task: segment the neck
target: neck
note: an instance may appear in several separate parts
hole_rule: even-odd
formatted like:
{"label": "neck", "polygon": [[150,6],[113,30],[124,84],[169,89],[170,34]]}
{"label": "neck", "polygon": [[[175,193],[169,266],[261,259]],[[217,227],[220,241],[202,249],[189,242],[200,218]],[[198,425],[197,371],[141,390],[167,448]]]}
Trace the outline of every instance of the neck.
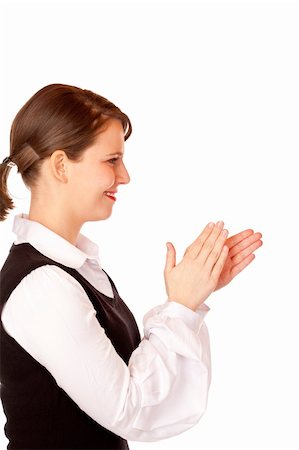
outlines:
{"label": "neck", "polygon": [[37,222],[43,225],[72,244],[72,245],[76,245],[77,239],[79,235],[82,224],[77,223],[76,224],[70,213],[69,215],[66,210],[65,214],[61,214],[61,211],[57,212],[52,210],[47,207],[46,209],[40,207],[36,208],[35,205],[31,205],[29,212],[29,219]]}

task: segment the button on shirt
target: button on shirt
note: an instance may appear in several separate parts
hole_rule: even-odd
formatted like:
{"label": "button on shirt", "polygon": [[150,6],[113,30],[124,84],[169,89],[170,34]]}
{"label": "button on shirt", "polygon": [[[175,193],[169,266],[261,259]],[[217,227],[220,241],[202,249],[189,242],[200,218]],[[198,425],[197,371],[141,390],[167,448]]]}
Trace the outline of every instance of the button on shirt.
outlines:
{"label": "button on shirt", "polygon": [[[26,275],[11,294],[2,311],[1,319],[6,332],[18,342],[26,351],[50,372],[58,384],[78,405],[87,414],[98,423],[124,439],[140,441],[155,441],[177,435],[194,426],[205,412],[211,379],[211,361],[209,335],[204,319],[210,308],[204,303],[194,311],[177,302],[168,300],[154,307],[143,316],[144,335],[139,346],[134,350],[127,365],[117,353],[95,316],[95,309],[79,282],[67,272],[55,265],[43,265]],[[113,299],[113,291],[106,273],[101,268],[98,245],[80,232],[75,246],[43,225],[28,218],[28,214],[23,213],[14,216],[13,231],[17,236],[15,245],[28,242],[41,253],[55,261],[77,270],[98,290]],[[69,363],[61,365],[61,357]]]}

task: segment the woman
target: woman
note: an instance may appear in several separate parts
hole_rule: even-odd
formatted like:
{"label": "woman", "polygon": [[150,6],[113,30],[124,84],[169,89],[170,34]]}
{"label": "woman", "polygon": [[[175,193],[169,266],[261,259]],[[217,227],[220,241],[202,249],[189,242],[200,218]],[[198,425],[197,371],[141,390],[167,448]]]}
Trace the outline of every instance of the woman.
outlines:
{"label": "woman", "polygon": [[246,230],[229,238],[222,222],[209,224],[187,249],[181,262],[176,266],[174,246],[169,242],[164,273],[168,301],[151,309],[143,318],[144,334],[142,340],[133,315],[121,298],[113,281],[101,267],[97,244],[79,232],[86,221],[104,220],[110,217],[119,185],[129,183],[130,178],[123,161],[124,143],[133,131],[128,116],[108,100],[88,90],[61,84],[52,84],[41,89],[30,98],[17,114],[12,124],[10,156],[1,163],[1,194],[0,219],[4,220],[14,205],[8,194],[6,184],[10,168],[15,164],[31,194],[30,213],[15,215],[13,229],[17,236],[1,269],[1,400],[6,417],[5,434],[9,440],[8,449],[129,449],[127,440],[156,441],[176,435],[196,425],[205,411],[211,378],[209,335],[204,319],[210,308],[203,302],[215,290],[226,285],[254,259],[253,251],[261,245],[261,234]]}

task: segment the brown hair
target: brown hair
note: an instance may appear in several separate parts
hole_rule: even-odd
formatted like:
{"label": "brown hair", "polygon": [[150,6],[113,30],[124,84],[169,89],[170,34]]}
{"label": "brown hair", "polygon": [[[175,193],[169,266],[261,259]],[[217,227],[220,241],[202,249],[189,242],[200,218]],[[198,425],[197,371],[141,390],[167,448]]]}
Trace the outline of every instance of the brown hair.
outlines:
{"label": "brown hair", "polygon": [[[115,118],[121,121],[125,133],[124,140],[128,139],[132,132],[132,125],[127,115],[111,102],[105,98],[89,90],[65,84],[50,84],[37,91],[24,105],[18,112],[13,121],[10,133],[10,159],[17,167],[17,172],[20,173],[26,186],[30,188],[36,185],[39,177],[41,164],[44,159],[50,157],[53,152],[58,149],[64,150],[69,160],[80,161],[86,148],[93,144],[97,136],[103,129],[103,125],[111,118]],[[11,166],[10,164],[0,163],[0,221],[6,220],[9,209],[16,207],[7,192],[7,179]]]}

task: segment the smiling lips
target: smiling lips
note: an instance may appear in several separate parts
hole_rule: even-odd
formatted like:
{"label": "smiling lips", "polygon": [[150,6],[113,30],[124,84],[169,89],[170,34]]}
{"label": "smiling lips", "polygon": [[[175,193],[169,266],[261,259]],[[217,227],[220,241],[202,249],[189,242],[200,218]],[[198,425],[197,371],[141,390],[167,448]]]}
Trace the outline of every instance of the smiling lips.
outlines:
{"label": "smiling lips", "polygon": [[117,192],[115,191],[105,191],[104,194],[105,195],[111,199],[111,200],[116,201],[116,197],[112,194],[114,194]]}

